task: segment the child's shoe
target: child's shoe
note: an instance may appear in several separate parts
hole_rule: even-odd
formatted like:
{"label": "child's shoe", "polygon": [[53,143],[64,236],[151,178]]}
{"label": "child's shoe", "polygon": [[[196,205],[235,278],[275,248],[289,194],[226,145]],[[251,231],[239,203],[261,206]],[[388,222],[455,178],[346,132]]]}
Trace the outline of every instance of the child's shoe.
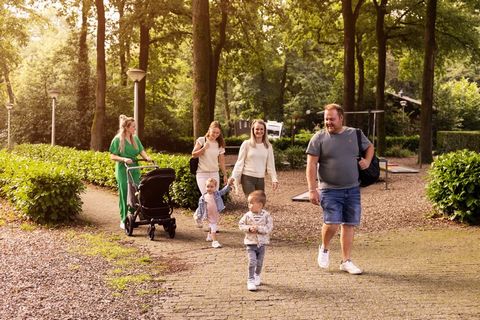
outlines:
{"label": "child's shoe", "polygon": [[250,291],[256,291],[257,289],[256,284],[255,286],[254,280],[248,280],[247,283],[247,289]]}
{"label": "child's shoe", "polygon": [[254,274],[254,282],[255,286],[260,286],[261,284],[261,279],[260,275]]}
{"label": "child's shoe", "polygon": [[206,239],[206,241],[212,241],[212,238],[210,233],[208,233]]}
{"label": "child's shoe", "polygon": [[217,241],[213,241],[212,243],[212,247],[215,248],[220,248],[222,247],[220,243]]}
{"label": "child's shoe", "polygon": [[123,230],[125,229],[125,225],[124,222],[120,222],[120,229],[124,229]]}

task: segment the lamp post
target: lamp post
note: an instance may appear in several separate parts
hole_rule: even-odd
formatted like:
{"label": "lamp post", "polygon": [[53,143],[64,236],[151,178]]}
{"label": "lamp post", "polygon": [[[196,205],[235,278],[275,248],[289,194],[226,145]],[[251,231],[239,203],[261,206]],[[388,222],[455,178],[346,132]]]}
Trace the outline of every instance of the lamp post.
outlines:
{"label": "lamp post", "polygon": [[138,116],[139,118],[138,111],[138,83],[144,78],[146,73],[144,70],[138,69],[129,69],[127,72],[128,77],[133,81],[134,81],[134,120],[138,127]]}
{"label": "lamp post", "polygon": [[55,116],[56,98],[57,100],[59,93],[60,95],[60,90],[53,88],[47,91],[49,95],[51,99],[52,97],[52,122],[51,141],[51,145],[54,146],[55,144]]}
{"label": "lamp post", "polygon": [[7,149],[10,150],[11,144],[11,109],[12,111],[14,104],[9,102],[10,103],[6,103],[7,115],[8,113],[7,120]]}

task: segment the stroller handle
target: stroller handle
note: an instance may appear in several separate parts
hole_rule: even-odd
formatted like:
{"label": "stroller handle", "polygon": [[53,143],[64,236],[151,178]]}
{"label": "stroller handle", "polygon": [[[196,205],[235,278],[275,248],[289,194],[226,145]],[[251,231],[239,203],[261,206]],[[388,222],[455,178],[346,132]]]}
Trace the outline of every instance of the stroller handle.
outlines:
{"label": "stroller handle", "polygon": [[127,171],[135,169],[152,168],[158,168],[158,166],[154,160],[137,159],[137,158],[134,159],[128,158],[135,162],[147,162],[152,163],[151,165],[137,166],[132,166],[126,163],[124,163],[125,168],[126,166]]}

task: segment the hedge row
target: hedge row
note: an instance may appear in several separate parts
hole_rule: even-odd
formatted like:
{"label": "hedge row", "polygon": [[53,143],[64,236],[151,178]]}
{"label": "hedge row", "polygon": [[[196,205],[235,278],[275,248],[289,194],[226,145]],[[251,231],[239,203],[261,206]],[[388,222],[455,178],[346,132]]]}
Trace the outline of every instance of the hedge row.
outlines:
{"label": "hedge row", "polygon": [[3,150],[0,153],[0,195],[8,200],[26,217],[38,222],[56,222],[68,220],[81,212],[81,208],[82,204],[80,194],[84,189],[84,185],[75,170],[61,165],[40,161],[33,160],[28,158],[14,155]]}
{"label": "hedge row", "polygon": [[[110,154],[106,152],[82,151],[67,147],[44,145],[46,144],[23,144],[15,147],[13,151],[14,153],[39,160],[61,164],[67,167],[75,170],[83,181],[99,186],[117,189],[114,170],[114,163],[110,158]],[[196,185],[195,177],[189,173],[189,156],[161,154],[147,150],[149,156],[161,167],[166,167],[173,168],[176,173],[176,179],[172,186],[172,198],[177,206],[188,208],[194,208],[197,206],[200,193]]]}
{"label": "hedge row", "polygon": [[466,149],[478,152],[480,152],[480,131],[437,131],[437,148],[440,153],[444,153],[459,150]]}

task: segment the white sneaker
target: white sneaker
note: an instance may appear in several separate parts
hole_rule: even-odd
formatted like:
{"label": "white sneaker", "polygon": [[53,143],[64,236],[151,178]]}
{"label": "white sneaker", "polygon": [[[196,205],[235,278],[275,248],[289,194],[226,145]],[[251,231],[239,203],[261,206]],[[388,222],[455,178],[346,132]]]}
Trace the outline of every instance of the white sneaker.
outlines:
{"label": "white sneaker", "polygon": [[250,280],[248,280],[247,283],[247,289],[250,291],[256,291],[257,289],[256,285],[255,285],[254,281]]}
{"label": "white sneaker", "polygon": [[357,275],[362,273],[363,271],[354,264],[353,263],[351,260],[347,260],[347,261],[341,263],[340,266],[340,270],[343,271],[347,272],[350,274]]}
{"label": "white sneaker", "polygon": [[120,228],[124,230],[125,229],[125,225],[124,222],[120,222]]}
{"label": "white sneaker", "polygon": [[260,275],[254,274],[254,282],[255,286],[260,286],[261,284],[261,279]]}
{"label": "white sneaker", "polygon": [[320,246],[317,260],[319,267],[326,269],[329,267],[329,251],[325,252],[323,246]]}
{"label": "white sneaker", "polygon": [[212,243],[212,247],[215,248],[220,248],[222,247],[220,243],[217,241],[213,241]]}
{"label": "white sneaker", "polygon": [[212,238],[210,233],[208,233],[206,239],[206,241],[212,241]]}

